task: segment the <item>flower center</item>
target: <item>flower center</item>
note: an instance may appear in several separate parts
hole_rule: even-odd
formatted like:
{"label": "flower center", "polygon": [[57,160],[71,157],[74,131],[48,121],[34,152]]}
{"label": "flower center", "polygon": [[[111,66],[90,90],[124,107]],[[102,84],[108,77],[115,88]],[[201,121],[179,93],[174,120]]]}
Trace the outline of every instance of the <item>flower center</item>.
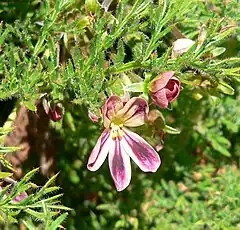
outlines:
{"label": "flower center", "polygon": [[111,123],[111,127],[115,125],[118,126],[122,127],[124,122],[122,118],[118,116],[114,116],[113,118],[112,116]]}
{"label": "flower center", "polygon": [[111,123],[110,128],[111,126],[111,135],[112,139],[114,139],[118,137],[122,138],[124,134],[121,128],[123,126],[122,124],[120,125],[116,125],[115,123]]}

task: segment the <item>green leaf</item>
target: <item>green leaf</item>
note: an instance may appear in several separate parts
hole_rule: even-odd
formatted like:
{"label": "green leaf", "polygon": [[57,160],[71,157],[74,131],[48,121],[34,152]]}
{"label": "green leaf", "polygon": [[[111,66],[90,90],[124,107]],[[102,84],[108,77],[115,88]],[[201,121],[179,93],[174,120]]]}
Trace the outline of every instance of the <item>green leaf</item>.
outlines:
{"label": "green leaf", "polygon": [[[3,198],[7,193],[10,187],[10,185],[7,185],[7,186],[3,188],[3,189],[0,193],[0,202]],[[2,203],[2,202],[1,201],[1,203]]]}
{"label": "green leaf", "polygon": [[45,183],[45,184],[35,196],[34,199],[35,201],[39,199],[40,197],[44,195],[46,189],[55,181],[57,176],[59,175],[57,174],[53,176]]}
{"label": "green leaf", "polygon": [[[48,205],[48,208],[52,209],[61,210],[71,211],[73,209],[60,205]],[[38,206],[36,205],[36,207],[40,207]]]}
{"label": "green leaf", "polygon": [[32,222],[31,220],[24,220],[22,221],[25,226],[30,230],[36,230],[36,228]]}
{"label": "green leaf", "polygon": [[170,126],[166,125],[165,126],[163,130],[167,133],[172,134],[180,134],[181,131]]}
{"label": "green leaf", "polygon": [[[42,212],[38,212],[32,209],[28,208],[23,210],[25,211],[23,212],[25,212],[38,220],[43,221],[44,223],[45,219],[45,214]],[[58,214],[57,212],[50,212],[49,210],[48,215],[54,216]]]}
{"label": "green leaf", "polygon": [[61,215],[55,220],[54,220],[50,226],[51,227],[47,227],[48,230],[53,230],[57,229],[66,218],[67,218],[68,214],[69,213],[65,213]]}
{"label": "green leaf", "polygon": [[99,210],[113,210],[111,209],[115,208],[117,207],[111,204],[101,204],[99,205],[98,205],[96,209]]}
{"label": "green leaf", "polygon": [[62,197],[63,194],[57,194],[59,195],[52,196],[48,198],[40,200],[40,201],[35,204],[37,204],[43,202],[47,203],[48,202],[58,200],[58,198]]}
{"label": "green leaf", "polygon": [[[3,44],[5,39],[10,31],[8,27],[7,30],[6,28],[2,34],[1,33],[0,42],[0,46]],[[1,26],[2,28],[2,23]]]}
{"label": "green leaf", "polygon": [[89,12],[96,13],[98,10],[100,6],[99,5],[98,1],[96,0],[85,0],[85,7],[87,12]]}
{"label": "green leaf", "polygon": [[210,97],[210,101],[213,106],[216,106],[220,104],[221,100],[218,96],[211,95]]}
{"label": "green leaf", "polygon": [[2,215],[0,215],[0,223],[5,223],[6,221]]}
{"label": "green leaf", "polygon": [[219,91],[225,94],[230,95],[234,95],[234,90],[231,86],[226,83],[221,81],[217,87],[218,91]]}
{"label": "green leaf", "polygon": [[24,106],[29,110],[35,112],[37,111],[37,108],[35,104],[33,103],[35,102],[29,101],[23,101]]}
{"label": "green leaf", "polygon": [[214,58],[215,57],[216,57],[222,54],[226,51],[226,48],[224,47],[218,47],[214,49],[211,51],[211,52]]}
{"label": "green leaf", "polygon": [[123,64],[123,63],[125,56],[124,44],[122,40],[120,39],[118,43],[117,53],[116,58],[116,65]]}
{"label": "green leaf", "polygon": [[7,177],[11,177],[12,175],[12,173],[8,172],[0,172],[0,179],[6,178]]}
{"label": "green leaf", "polygon": [[144,82],[140,82],[138,83],[134,83],[130,85],[125,86],[124,89],[125,90],[131,92],[144,92]]}
{"label": "green leaf", "polygon": [[2,153],[6,153],[13,152],[17,151],[21,149],[20,147],[0,147],[0,155]]}
{"label": "green leaf", "polygon": [[230,158],[231,154],[227,149],[228,148],[229,148],[231,144],[230,143],[226,138],[222,137],[223,136],[210,135],[208,139],[211,141],[211,144],[214,149],[223,155]]}

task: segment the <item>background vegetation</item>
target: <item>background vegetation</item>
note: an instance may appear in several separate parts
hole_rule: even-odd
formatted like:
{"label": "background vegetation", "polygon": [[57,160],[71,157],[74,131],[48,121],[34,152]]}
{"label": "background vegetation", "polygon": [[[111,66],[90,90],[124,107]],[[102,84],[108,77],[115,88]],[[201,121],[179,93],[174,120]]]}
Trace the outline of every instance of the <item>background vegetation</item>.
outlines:
{"label": "background vegetation", "polygon": [[[1,186],[5,187],[0,196],[0,220],[5,228],[14,229],[20,224],[29,229],[56,229],[61,225],[71,230],[80,229],[240,229],[240,172],[239,168],[240,146],[239,138],[240,120],[239,81],[240,74],[239,41],[240,6],[237,0],[229,1],[218,0],[192,1],[187,0],[151,1],[147,0],[98,2],[93,0],[82,1],[60,0],[13,0],[0,2],[0,105],[1,141],[0,154],[3,167],[0,177],[3,182]],[[182,83],[181,96],[166,110],[161,110],[167,125],[175,128],[165,131],[161,137],[164,142],[164,148],[159,152],[163,164],[156,174],[145,174],[133,165],[133,174],[131,184],[126,190],[120,193],[115,190],[107,164],[96,172],[89,172],[86,167],[88,157],[102,130],[102,125],[93,123],[88,117],[88,109],[99,115],[99,109],[110,94],[123,94],[123,85],[144,81],[145,76],[156,77],[160,72],[173,70]],[[187,53],[175,59],[171,58],[173,42],[183,36],[196,41]],[[55,123],[45,114],[42,105],[43,98],[54,104],[60,103],[63,108],[63,115],[61,120]],[[154,134],[149,126],[148,130],[141,128],[136,130],[154,146],[159,143],[159,137]],[[27,191],[29,198],[15,205],[10,201],[22,191]],[[19,180],[15,186],[6,187],[6,178],[11,176],[14,167],[14,177]],[[30,170],[40,166],[40,172]],[[5,197],[9,190],[12,195]]]}

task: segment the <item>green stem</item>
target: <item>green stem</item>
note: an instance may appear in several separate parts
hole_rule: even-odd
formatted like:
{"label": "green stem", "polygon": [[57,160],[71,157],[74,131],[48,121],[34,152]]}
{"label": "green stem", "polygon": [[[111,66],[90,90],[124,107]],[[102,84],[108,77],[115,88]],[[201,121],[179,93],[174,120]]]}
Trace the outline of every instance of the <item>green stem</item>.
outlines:
{"label": "green stem", "polygon": [[123,72],[132,70],[140,68],[144,68],[146,69],[150,68],[149,64],[147,63],[141,63],[133,61],[131,62],[129,62],[118,67],[112,67],[106,70],[107,73],[117,74]]}

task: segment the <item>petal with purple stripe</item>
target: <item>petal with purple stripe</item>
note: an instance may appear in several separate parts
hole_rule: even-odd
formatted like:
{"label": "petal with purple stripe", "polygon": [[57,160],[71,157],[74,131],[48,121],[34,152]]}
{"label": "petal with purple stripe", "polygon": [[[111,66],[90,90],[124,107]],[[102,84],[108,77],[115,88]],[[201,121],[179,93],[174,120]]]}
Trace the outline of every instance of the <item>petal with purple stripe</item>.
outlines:
{"label": "petal with purple stripe", "polygon": [[97,143],[92,151],[88,160],[87,168],[91,171],[95,171],[99,169],[105,160],[109,152],[109,145],[111,138],[109,129],[106,129],[101,135],[98,140]]}
{"label": "petal with purple stripe", "polygon": [[161,163],[161,162],[160,158],[158,154],[154,149],[154,148],[149,145],[144,139],[135,133],[128,130],[124,129],[124,134],[122,141],[122,145],[124,149],[126,152],[139,167],[142,171],[147,172],[156,172],[159,167]]}
{"label": "petal with purple stripe", "polygon": [[112,140],[111,148],[110,150],[108,160],[109,158],[109,166],[112,178],[113,178],[117,191],[121,191],[125,189],[130,183],[131,177],[131,167],[130,158],[126,153],[122,147],[122,140],[121,140],[117,137],[116,139]]}
{"label": "petal with purple stripe", "polygon": [[117,116],[122,118],[124,121],[124,125],[130,127],[136,127],[144,124],[149,108],[146,100],[142,98],[138,97],[132,97],[117,114]]}

